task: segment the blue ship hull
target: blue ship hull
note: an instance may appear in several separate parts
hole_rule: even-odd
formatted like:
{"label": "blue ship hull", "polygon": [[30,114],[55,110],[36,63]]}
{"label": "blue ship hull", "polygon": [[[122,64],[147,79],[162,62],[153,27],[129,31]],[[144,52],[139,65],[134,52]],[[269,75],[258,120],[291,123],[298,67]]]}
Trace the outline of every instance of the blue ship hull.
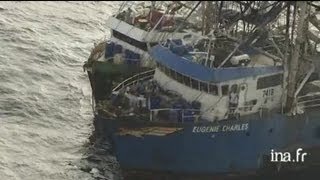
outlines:
{"label": "blue ship hull", "polygon": [[[119,163],[122,169],[131,170],[166,172],[189,174],[212,174],[247,173],[256,172],[267,167],[270,161],[267,157],[270,156],[271,150],[283,152],[294,152],[299,148],[303,148],[303,152],[309,153],[305,158],[305,162],[293,163],[286,163],[295,166],[312,166],[320,161],[318,154],[318,148],[320,144],[320,116],[317,110],[313,109],[301,115],[290,117],[276,113],[270,114],[263,114],[262,117],[257,114],[238,120],[229,120],[218,122],[194,123],[175,124],[154,122],[140,122],[133,120],[115,120],[105,119],[97,114],[96,119],[96,127],[102,128],[106,136],[110,137],[113,143],[114,152]],[[291,158],[296,158],[293,154]]]}

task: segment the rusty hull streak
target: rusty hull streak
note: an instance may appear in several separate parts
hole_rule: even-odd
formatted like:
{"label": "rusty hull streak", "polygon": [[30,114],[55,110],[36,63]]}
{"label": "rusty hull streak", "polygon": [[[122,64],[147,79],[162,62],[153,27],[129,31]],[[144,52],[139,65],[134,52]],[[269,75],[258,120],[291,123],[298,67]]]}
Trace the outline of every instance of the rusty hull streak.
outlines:
{"label": "rusty hull streak", "polygon": [[142,137],[145,135],[163,136],[168,135],[181,130],[184,128],[162,127],[144,127],[146,128],[132,129],[124,128],[120,128],[118,133],[117,134],[117,135],[122,136],[126,135],[130,135],[138,137]]}

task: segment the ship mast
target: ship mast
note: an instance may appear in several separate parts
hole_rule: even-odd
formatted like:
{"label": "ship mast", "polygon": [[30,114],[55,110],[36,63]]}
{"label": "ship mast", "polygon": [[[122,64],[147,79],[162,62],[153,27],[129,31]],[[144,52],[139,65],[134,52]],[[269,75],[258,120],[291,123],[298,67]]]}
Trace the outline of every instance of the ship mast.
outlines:
{"label": "ship mast", "polygon": [[283,93],[281,98],[282,98],[282,114],[284,110],[284,108],[283,107],[286,106],[287,92],[286,90],[287,86],[288,68],[288,59],[290,58],[289,54],[291,54],[291,48],[288,48],[292,46],[290,39],[290,28],[291,6],[289,5],[287,5],[286,16],[286,22],[285,27],[286,25],[285,34],[285,46],[283,62],[284,73],[283,76],[283,84],[282,86],[283,90],[282,94]]}
{"label": "ship mast", "polygon": [[[304,43],[306,39],[304,34],[305,26],[308,24],[305,21],[307,17],[307,2],[305,1],[298,1],[295,3],[297,3],[295,8],[299,15],[298,16],[298,21],[297,28],[296,28],[292,26],[292,29],[296,29],[297,31],[296,35],[295,42],[291,55],[291,59],[288,63],[288,80],[287,93],[287,97],[285,111],[288,112],[292,111],[295,104],[296,98],[295,100],[295,95],[297,80],[297,76],[299,65],[299,61],[302,57],[302,55],[301,48]],[[300,8],[299,10],[298,12],[298,8]]]}
{"label": "ship mast", "polygon": [[213,12],[212,12],[214,9],[213,1],[205,1],[206,5],[205,6],[205,20],[203,21],[205,21],[204,25],[205,23],[204,31],[204,35],[207,35],[213,27],[213,20],[214,22]]}

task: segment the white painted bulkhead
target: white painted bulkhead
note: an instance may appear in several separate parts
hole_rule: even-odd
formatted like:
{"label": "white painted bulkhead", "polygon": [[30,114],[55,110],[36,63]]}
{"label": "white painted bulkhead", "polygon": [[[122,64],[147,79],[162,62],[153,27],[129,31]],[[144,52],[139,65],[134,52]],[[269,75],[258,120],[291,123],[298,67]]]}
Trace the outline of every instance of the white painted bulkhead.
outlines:
{"label": "white painted bulkhead", "polygon": [[[140,58],[141,64],[141,65],[147,67],[151,67],[155,65],[155,63],[151,58],[148,52],[113,36],[113,30],[114,30],[123,34],[131,38],[140,42],[147,43],[153,43],[165,41],[167,39],[181,39],[186,35],[191,33],[189,32],[180,33],[174,32],[176,33],[170,32],[160,32],[156,30],[149,32],[134,26],[135,25],[128,24],[127,22],[120,20],[115,17],[112,16],[107,19],[107,25],[111,30],[111,36],[109,39],[109,41],[113,42],[122,46],[124,48],[122,49],[127,49],[135,53],[140,54],[141,60]],[[117,58],[123,58],[123,52],[121,56],[121,54],[116,55]],[[105,60],[103,55],[100,59],[101,60]]]}
{"label": "white painted bulkhead", "polygon": [[[201,113],[202,117],[211,121],[225,119],[228,112],[229,107],[229,93],[226,95],[222,95],[221,86],[224,85],[230,85],[229,88],[234,84],[236,84],[240,87],[244,86],[245,87],[242,91],[239,87],[239,100],[238,107],[235,112],[240,114],[240,116],[245,115],[251,114],[257,112],[262,108],[266,108],[270,109],[277,108],[281,107],[281,101],[282,89],[281,85],[276,86],[257,90],[257,81],[258,77],[253,77],[220,83],[215,85],[219,86],[218,87],[218,95],[215,95],[200,91],[187,86],[171,78],[165,74],[159,69],[157,68],[155,72],[154,78],[159,84],[163,89],[168,90],[174,91],[182,95],[183,98],[190,102],[196,100],[201,103]],[[254,100],[258,100],[251,110],[244,110],[245,102],[251,101]],[[272,91],[269,95],[265,95],[267,90]]]}
{"label": "white painted bulkhead", "polygon": [[146,31],[120,20],[115,17],[111,16],[113,17],[109,17],[107,21],[107,25],[110,29],[115,30],[132,38],[138,41],[143,42],[159,42],[169,38],[180,39],[185,35],[189,33],[182,33],[174,32],[176,33],[170,32],[160,32],[156,30],[154,31],[149,31],[151,32]]}

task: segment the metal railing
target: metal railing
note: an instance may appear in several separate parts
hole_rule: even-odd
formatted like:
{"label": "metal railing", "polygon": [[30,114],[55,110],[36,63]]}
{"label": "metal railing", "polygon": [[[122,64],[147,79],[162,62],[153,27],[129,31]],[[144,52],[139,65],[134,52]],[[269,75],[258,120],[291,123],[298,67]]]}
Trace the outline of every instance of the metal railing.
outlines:
{"label": "metal railing", "polygon": [[136,82],[145,80],[152,79],[152,78],[154,75],[155,70],[153,69],[154,70],[149,70],[135,75],[123,81],[114,88],[113,91],[118,91],[123,88],[131,85],[136,83]]}
{"label": "metal railing", "polygon": [[[303,106],[305,108],[309,108],[316,107],[320,106],[320,94],[318,93],[314,94],[312,94],[298,97],[297,100],[297,106]],[[306,100],[303,100],[304,99]]]}

